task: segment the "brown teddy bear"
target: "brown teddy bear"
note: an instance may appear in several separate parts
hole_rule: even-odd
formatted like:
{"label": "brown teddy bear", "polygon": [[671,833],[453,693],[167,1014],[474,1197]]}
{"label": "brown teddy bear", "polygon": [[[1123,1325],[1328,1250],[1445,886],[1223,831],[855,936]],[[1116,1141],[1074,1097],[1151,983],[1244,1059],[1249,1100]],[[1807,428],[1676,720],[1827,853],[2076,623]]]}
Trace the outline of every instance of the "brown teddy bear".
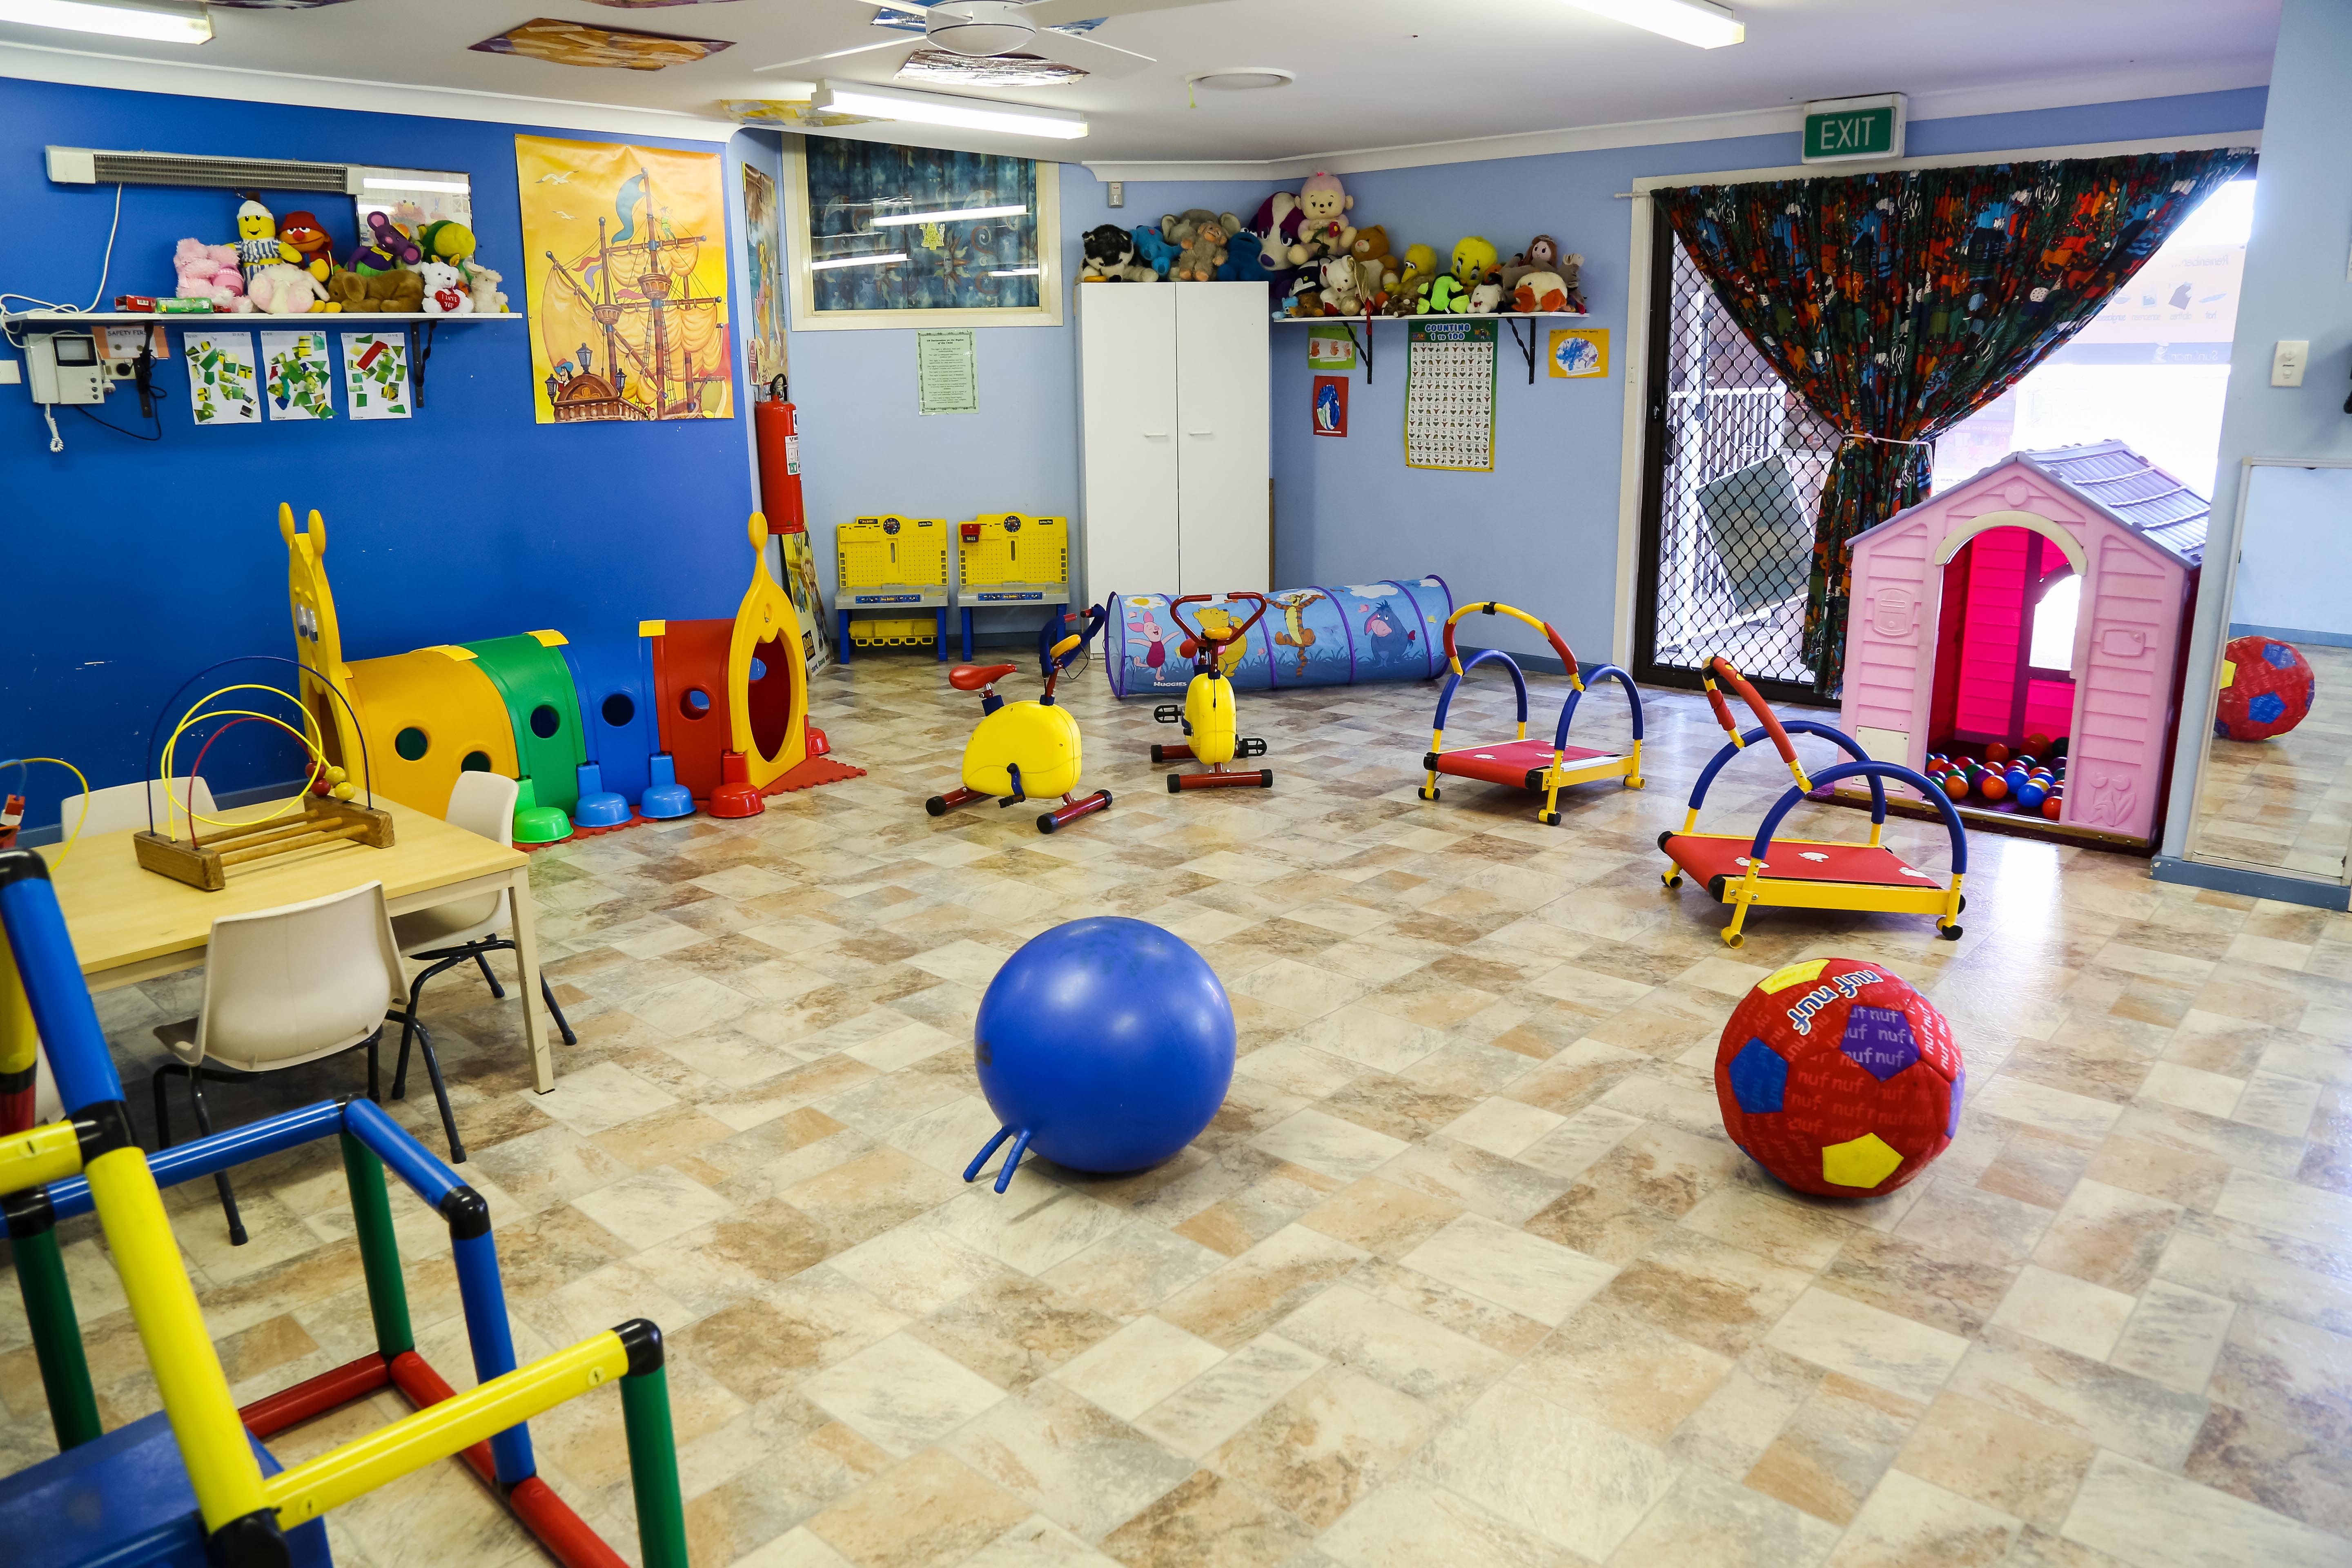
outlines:
{"label": "brown teddy bear", "polygon": [[331,299],[347,312],[419,313],[422,310],[424,291],[423,275],[404,268],[389,271],[366,275],[338,269],[331,275],[327,286]]}
{"label": "brown teddy bear", "polygon": [[1355,262],[1359,289],[1367,300],[1375,300],[1394,285],[1400,275],[1397,259],[1391,253],[1391,245],[1383,226],[1372,225],[1359,229],[1349,250]]}

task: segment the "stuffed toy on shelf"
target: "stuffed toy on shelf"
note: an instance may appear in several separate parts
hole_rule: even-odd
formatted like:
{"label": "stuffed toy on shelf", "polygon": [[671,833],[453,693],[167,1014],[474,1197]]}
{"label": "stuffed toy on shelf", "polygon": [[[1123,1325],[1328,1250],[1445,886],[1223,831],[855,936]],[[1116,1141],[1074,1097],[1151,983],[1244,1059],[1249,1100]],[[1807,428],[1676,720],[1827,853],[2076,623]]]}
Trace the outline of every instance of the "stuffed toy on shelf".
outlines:
{"label": "stuffed toy on shelf", "polygon": [[1357,237],[1357,228],[1347,221],[1346,214],[1354,207],[1354,197],[1348,195],[1339,176],[1318,171],[1303,183],[1297,198],[1302,216],[1299,231],[1300,241],[1309,248],[1307,257],[1298,257],[1294,247],[1294,258],[1298,264],[1326,255],[1349,253]]}
{"label": "stuffed toy on shelf", "polygon": [[1326,257],[1318,263],[1321,297],[1325,314],[1345,316],[1368,314],[1355,258],[1344,252]]}
{"label": "stuffed toy on shelf", "polygon": [[1318,268],[1299,268],[1295,274],[1288,299],[1288,313],[1295,317],[1319,317],[1328,313],[1323,303]]}
{"label": "stuffed toy on shelf", "polygon": [[1227,259],[1226,238],[1242,230],[1241,219],[1231,214],[1219,214],[1204,209],[1189,209],[1182,214],[1163,216],[1160,227],[1163,237],[1180,248],[1179,258],[1168,274],[1174,281],[1215,281],[1217,268]]}
{"label": "stuffed toy on shelf", "polygon": [[209,300],[217,312],[249,313],[255,308],[247,296],[236,247],[224,244],[208,246],[194,237],[184,237],[177,242],[173,258],[176,283],[173,293],[176,298]]}
{"label": "stuffed toy on shelf", "polygon": [[1415,314],[1468,313],[1468,294],[1454,274],[1438,274],[1419,296]]}
{"label": "stuffed toy on shelf", "polygon": [[1155,226],[1140,226],[1130,231],[1140,260],[1153,272],[1155,279],[1167,279],[1181,254],[1181,247],[1172,243]]}
{"label": "stuffed toy on shelf", "polygon": [[1359,229],[1349,251],[1356,264],[1360,290],[1369,300],[1383,294],[1400,281],[1399,258],[1391,253],[1391,244],[1383,226],[1372,225]]}
{"label": "stuffed toy on shelf", "polygon": [[1150,267],[1139,261],[1135,234],[1114,224],[1102,224],[1086,232],[1082,243],[1085,267],[1081,281],[1157,281],[1160,276]]}
{"label": "stuffed toy on shelf", "polygon": [[474,313],[474,300],[458,268],[445,262],[428,259],[415,269],[422,284],[421,310],[427,315],[457,315]]}
{"label": "stuffed toy on shelf", "polygon": [[278,315],[303,314],[323,308],[331,299],[325,287],[305,268],[282,262],[257,269],[247,281],[247,294],[257,313]]}
{"label": "stuffed toy on shelf", "polygon": [[238,238],[236,247],[249,295],[254,277],[264,268],[279,265],[304,266],[307,258],[279,237],[275,216],[259,200],[249,197],[242,202],[236,217]]}
{"label": "stuffed toy on shelf", "polygon": [[468,264],[461,268],[473,300],[475,314],[509,314],[509,298],[498,287],[503,280],[501,274],[487,268]]}
{"label": "stuffed toy on shelf", "polygon": [[424,279],[416,271],[396,267],[389,270],[369,273],[353,270],[338,270],[330,277],[327,287],[332,300],[342,306],[344,312],[419,314],[423,310]]}
{"label": "stuffed toy on shelf", "polygon": [[322,284],[333,268],[329,251],[331,238],[316,216],[305,209],[288,213],[278,230],[278,240],[298,253],[301,259],[297,263]]}
{"label": "stuffed toy on shelf", "polygon": [[1276,192],[1265,199],[1248,227],[1259,237],[1263,262],[1269,273],[1289,270],[1304,265],[1312,256],[1300,239],[1300,229],[1305,220],[1297,195],[1287,192]]}

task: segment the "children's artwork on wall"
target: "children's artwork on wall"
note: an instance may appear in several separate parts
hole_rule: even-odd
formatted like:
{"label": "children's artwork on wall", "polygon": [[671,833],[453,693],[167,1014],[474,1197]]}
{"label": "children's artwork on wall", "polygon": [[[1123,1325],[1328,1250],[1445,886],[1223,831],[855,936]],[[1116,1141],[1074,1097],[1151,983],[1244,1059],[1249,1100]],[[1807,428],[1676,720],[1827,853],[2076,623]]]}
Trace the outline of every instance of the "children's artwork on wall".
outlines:
{"label": "children's artwork on wall", "polygon": [[469,47],[475,51],[520,56],[572,67],[653,70],[701,60],[732,47],[730,41],[669,36],[631,29],[612,28],[541,16]]}
{"label": "children's artwork on wall", "polygon": [[784,561],[784,584],[800,619],[803,653],[807,669],[813,674],[831,661],[832,653],[828,634],[830,620],[824,610],[812,545],[805,531],[778,535]]}
{"label": "children's artwork on wall", "polygon": [[733,416],[722,164],[719,154],[518,135],[516,148],[525,256],[530,258],[526,306],[530,319],[535,404],[539,423],[729,418]]}
{"label": "children's artwork on wall", "polygon": [[795,99],[730,99],[719,100],[719,110],[725,116],[746,123],[773,126],[793,131],[820,130],[872,122],[872,117],[848,114],[831,110],[815,110],[810,97]]}
{"label": "children's artwork on wall", "polygon": [[405,336],[401,334],[346,333],[341,335],[346,404],[354,420],[406,419],[412,415]]}
{"label": "children's artwork on wall", "polygon": [[1406,398],[1406,461],[1407,467],[1466,471],[1491,471],[1494,467],[1494,414],[1498,339],[1496,322],[1489,320],[1434,321],[1416,318],[1410,325]]}
{"label": "children's artwork on wall", "polygon": [[785,309],[778,191],[773,178],[748,162],[741,166],[746,273],[751,288],[749,331],[746,337],[749,380],[754,386],[763,386],[786,372]]}
{"label": "children's artwork on wall", "polygon": [[1323,371],[1352,371],[1357,365],[1357,346],[1349,326],[1334,324],[1310,324],[1307,331],[1307,359],[1311,368]]}
{"label": "children's artwork on wall", "polygon": [[332,419],[335,416],[332,394],[333,376],[326,333],[319,331],[270,331],[260,333],[268,416],[272,421]]}
{"label": "children's artwork on wall", "polygon": [[184,352],[189,374],[192,416],[198,426],[257,424],[262,418],[257,386],[254,336],[249,332],[189,332],[184,336]]}
{"label": "children's artwork on wall", "polygon": [[1313,384],[1313,426],[1316,436],[1344,437],[1347,434],[1349,377],[1334,375],[1317,375]]}
{"label": "children's artwork on wall", "polygon": [[1058,232],[1057,179],[1043,177],[1032,159],[813,136],[789,152],[788,220],[793,317],[794,329],[971,325],[1060,321],[1059,247],[1039,238]]}
{"label": "children's artwork on wall", "polygon": [[1569,379],[1606,378],[1609,368],[1609,332],[1607,329],[1554,329],[1549,335],[1550,377]]}

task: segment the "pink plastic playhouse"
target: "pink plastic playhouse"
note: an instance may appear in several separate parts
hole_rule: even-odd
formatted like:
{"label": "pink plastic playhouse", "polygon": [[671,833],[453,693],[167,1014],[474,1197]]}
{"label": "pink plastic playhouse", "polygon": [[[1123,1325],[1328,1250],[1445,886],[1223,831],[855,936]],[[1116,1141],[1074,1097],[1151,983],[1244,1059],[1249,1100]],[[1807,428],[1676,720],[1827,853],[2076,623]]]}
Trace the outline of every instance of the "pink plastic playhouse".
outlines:
{"label": "pink plastic playhouse", "polygon": [[[2063,744],[2067,773],[2056,827],[2070,836],[2136,849],[2147,847],[2159,832],[2171,746],[2180,710],[2185,627],[2199,574],[2210,504],[2120,441],[2013,454],[1858,536],[1852,545],[1852,603],[1842,708],[1843,727],[1873,755],[1924,770],[1928,754],[1978,758],[1996,745],[2018,752],[2030,736]],[[1991,826],[2014,810],[1962,805],[1971,821]]]}

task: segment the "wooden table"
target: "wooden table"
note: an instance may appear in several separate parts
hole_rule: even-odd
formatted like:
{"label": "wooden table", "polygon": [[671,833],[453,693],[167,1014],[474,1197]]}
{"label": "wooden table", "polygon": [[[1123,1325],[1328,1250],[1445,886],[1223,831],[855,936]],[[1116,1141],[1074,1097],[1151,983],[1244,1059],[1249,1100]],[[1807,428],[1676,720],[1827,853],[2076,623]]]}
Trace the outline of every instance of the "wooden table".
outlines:
{"label": "wooden table", "polygon": [[[86,980],[94,993],[199,966],[205,961],[211,924],[216,919],[324,897],[381,880],[393,916],[483,893],[508,893],[534,1086],[541,1093],[553,1089],[555,1074],[541,994],[527,855],[377,795],[374,804],[394,818],[394,843],[386,849],[331,844],[233,868],[224,891],[202,891],[137,866],[130,831],[84,837],[58,868],[59,846],[42,848]],[[272,805],[222,815],[240,818],[268,816]]]}

